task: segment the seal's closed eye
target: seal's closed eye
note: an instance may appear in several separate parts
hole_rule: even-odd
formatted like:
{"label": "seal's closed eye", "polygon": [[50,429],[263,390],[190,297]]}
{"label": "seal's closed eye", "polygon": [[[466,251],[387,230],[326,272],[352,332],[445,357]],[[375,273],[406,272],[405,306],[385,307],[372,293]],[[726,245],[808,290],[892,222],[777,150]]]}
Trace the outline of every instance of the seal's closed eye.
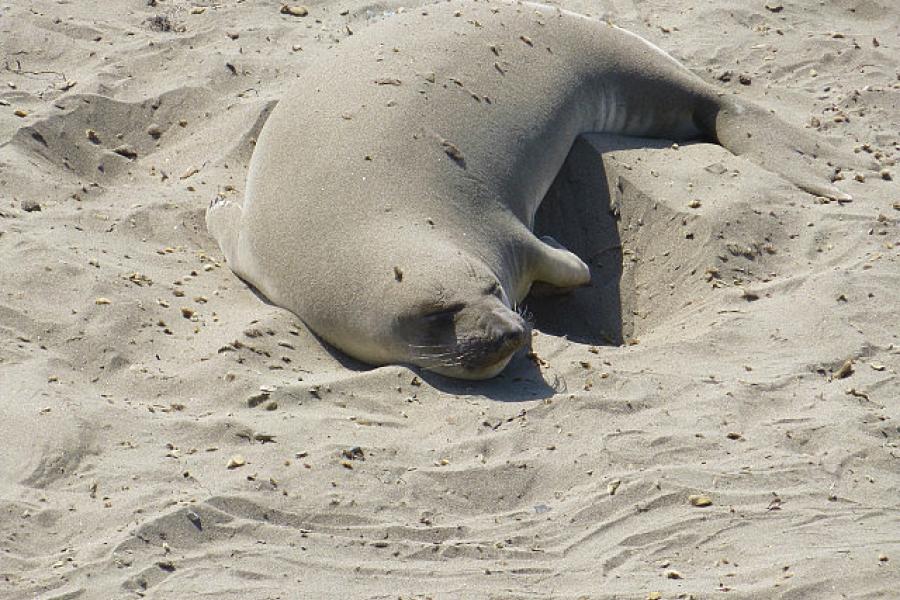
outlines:
{"label": "seal's closed eye", "polygon": [[415,351],[422,364],[427,363],[437,365],[438,363],[455,364],[460,360],[457,336],[457,316],[465,309],[465,304],[461,303],[445,304],[429,303],[416,311],[408,317],[403,324],[404,337]]}
{"label": "seal's closed eye", "polygon": [[453,321],[454,317],[466,306],[462,303],[455,303],[450,305],[434,308],[426,309],[422,318],[429,324],[446,324]]}

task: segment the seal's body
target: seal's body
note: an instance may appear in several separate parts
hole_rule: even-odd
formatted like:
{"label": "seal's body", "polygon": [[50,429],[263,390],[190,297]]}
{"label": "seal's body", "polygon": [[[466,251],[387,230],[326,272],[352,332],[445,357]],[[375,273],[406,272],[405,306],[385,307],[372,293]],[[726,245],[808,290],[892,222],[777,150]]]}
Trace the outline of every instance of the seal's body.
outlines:
{"label": "seal's body", "polygon": [[252,159],[244,203],[213,202],[206,220],[233,270],[276,304],[297,313],[320,337],[352,356],[370,364],[411,363],[454,377],[483,378],[498,374],[527,339],[527,326],[514,309],[536,281],[564,288],[588,284],[588,266],[550,239],[538,240],[531,232],[535,212],[578,135],[584,132],[610,132],[681,140],[706,136],[820,195],[845,196],[829,184],[824,159],[839,160],[843,155],[756,106],[724,96],[653,45],[619,28],[554,8],[533,4],[455,1],[392,16],[357,33],[304,72],[300,84],[278,104],[262,130]]}

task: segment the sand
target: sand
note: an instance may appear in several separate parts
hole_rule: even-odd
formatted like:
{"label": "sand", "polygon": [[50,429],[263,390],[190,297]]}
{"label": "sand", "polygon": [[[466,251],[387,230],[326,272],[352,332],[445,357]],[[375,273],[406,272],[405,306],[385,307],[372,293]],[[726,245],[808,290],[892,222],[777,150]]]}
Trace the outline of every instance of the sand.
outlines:
{"label": "sand", "polygon": [[203,226],[204,207],[219,193],[240,198],[252,144],[269,110],[309,65],[398,2],[327,1],[308,5],[306,17],[280,13],[280,2],[9,1],[0,4],[0,499],[0,599],[213,598],[891,598],[900,590],[900,383],[899,169],[893,165],[900,148],[900,16],[891,0],[764,2],[717,0],[690,8],[660,0],[561,3],[630,28],[669,51],[701,76],[768,106],[789,122],[809,125],[840,147],[872,153],[887,170],[840,182],[854,202],[824,203],[718,147],[597,137],[579,140],[542,209],[538,225],[577,251],[592,267],[595,284],[568,297],[533,301],[537,366],[523,357],[489,383],[453,382],[398,366],[370,369],[331,352],[291,314],[267,304],[232,274]]}

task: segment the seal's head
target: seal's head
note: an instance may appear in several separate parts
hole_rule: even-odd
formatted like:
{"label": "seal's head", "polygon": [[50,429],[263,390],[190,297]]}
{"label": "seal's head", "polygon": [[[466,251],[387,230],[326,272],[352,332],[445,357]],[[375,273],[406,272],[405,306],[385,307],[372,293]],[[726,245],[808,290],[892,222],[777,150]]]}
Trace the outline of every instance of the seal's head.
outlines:
{"label": "seal's head", "polygon": [[443,294],[422,298],[397,319],[395,332],[405,343],[406,361],[447,376],[469,379],[483,379],[492,377],[503,370],[517,351],[528,343],[531,329],[520,314],[511,308],[507,296],[497,280],[476,278],[464,293],[455,293],[449,298]]}
{"label": "seal's head", "polygon": [[517,283],[508,281],[510,269],[489,266],[490,261],[461,249],[460,245],[427,238],[406,243],[399,236],[388,244],[382,239],[379,243],[347,245],[341,249],[368,247],[365,254],[343,252],[331,260],[333,267],[326,282],[340,281],[341,294],[320,290],[319,299],[333,299],[306,305],[300,316],[324,339],[353,357],[371,364],[411,364],[450,377],[469,379],[486,379],[496,375],[505,368],[515,353],[530,342],[530,327],[516,310]]}

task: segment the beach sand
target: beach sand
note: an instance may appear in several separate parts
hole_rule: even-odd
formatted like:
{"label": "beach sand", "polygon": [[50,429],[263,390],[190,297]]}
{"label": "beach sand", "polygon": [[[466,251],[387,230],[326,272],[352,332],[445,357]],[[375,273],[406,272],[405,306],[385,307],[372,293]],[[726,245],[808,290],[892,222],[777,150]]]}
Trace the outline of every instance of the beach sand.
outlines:
{"label": "beach sand", "polygon": [[0,5],[0,599],[276,598],[896,598],[900,587],[900,325],[900,168],[900,14],[892,0],[711,1],[692,8],[663,0],[559,3],[639,32],[725,91],[756,99],[791,123],[809,126],[840,147],[872,153],[887,170],[838,183],[855,200],[825,203],[716,146],[591,137],[579,140],[540,212],[538,225],[580,254],[593,268],[594,284],[567,297],[533,301],[536,364],[523,357],[489,382],[455,382],[397,366],[371,369],[332,352],[290,313],[266,303],[231,273],[204,225],[205,206],[219,193],[240,199],[254,140],[274,103],[337,43],[403,3],[328,0],[309,4],[306,17],[281,13],[281,2],[6,1]]}

